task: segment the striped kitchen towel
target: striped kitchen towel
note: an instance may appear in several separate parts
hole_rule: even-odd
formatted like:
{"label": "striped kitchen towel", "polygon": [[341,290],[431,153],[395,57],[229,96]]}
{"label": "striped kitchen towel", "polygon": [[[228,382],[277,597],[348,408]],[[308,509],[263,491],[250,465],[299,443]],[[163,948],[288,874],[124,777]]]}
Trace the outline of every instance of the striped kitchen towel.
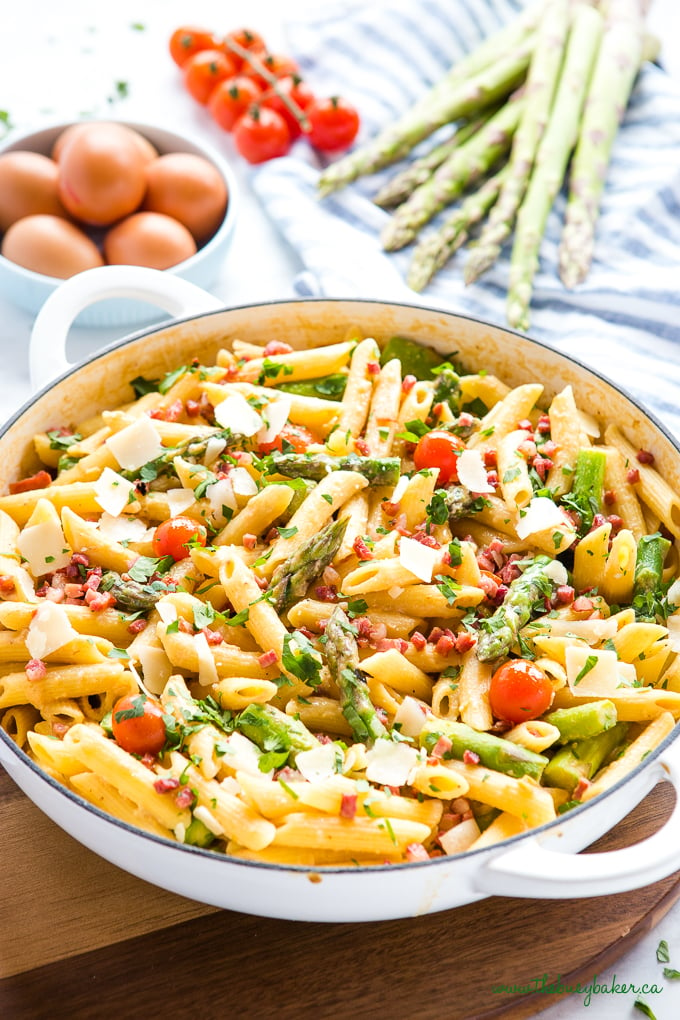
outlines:
{"label": "striped kitchen towel", "polygon": [[[617,139],[605,191],[592,269],[585,283],[570,291],[562,285],[556,267],[566,196],[559,195],[549,219],[535,283],[530,334],[600,371],[647,405],[671,429],[680,437],[680,87],[660,69],[647,63],[641,71]],[[370,201],[395,167],[359,181],[324,199],[317,198],[316,184],[321,164],[304,142],[298,142],[290,157],[265,164],[254,173],[254,186],[265,209],[299,257],[302,269],[296,283],[297,293],[332,296],[386,298],[457,311],[505,326],[505,298],[509,268],[509,245],[495,266],[476,283],[466,287],[462,281],[463,249],[420,295],[409,289],[404,282],[411,249],[386,255],[381,249],[378,236],[389,215]],[[341,94],[357,105],[362,115],[361,141],[370,137],[405,110],[458,59],[522,9],[521,0],[384,0],[368,5],[341,5],[288,26],[290,48],[317,95]],[[429,225],[435,228],[446,212]]]}

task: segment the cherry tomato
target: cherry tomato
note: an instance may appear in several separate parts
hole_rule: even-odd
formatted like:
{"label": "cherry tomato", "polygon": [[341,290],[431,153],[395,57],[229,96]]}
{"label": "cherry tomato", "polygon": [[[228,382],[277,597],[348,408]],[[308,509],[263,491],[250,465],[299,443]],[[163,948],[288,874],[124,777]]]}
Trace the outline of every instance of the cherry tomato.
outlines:
{"label": "cherry tomato", "polygon": [[146,754],[157,755],[166,743],[166,733],[162,706],[140,693],[135,695],[127,695],[119,699],[114,705],[111,716],[113,736],[116,742],[121,748],[129,753],[142,756]]}
{"label": "cherry tomato", "polygon": [[[277,79],[287,76],[295,75],[299,75],[299,68],[295,61],[285,55],[268,53],[264,55],[257,54],[258,58],[265,69]],[[261,88],[266,89],[270,87],[270,82],[258,71],[254,68],[250,68],[244,63],[242,69],[242,73],[249,75],[259,84]]]}
{"label": "cherry tomato", "polygon": [[[298,75],[288,75],[278,79],[278,89],[284,92],[303,112],[314,100],[314,94],[306,83]],[[281,115],[288,125],[292,140],[296,138],[301,134],[301,127],[298,119],[290,110],[280,95],[272,87],[263,94],[261,100],[262,105],[274,110]]]}
{"label": "cherry tomato", "polygon": [[171,57],[179,67],[183,67],[188,60],[195,54],[204,50],[216,48],[217,43],[213,33],[201,28],[183,26],[176,29],[170,37],[169,46]]}
{"label": "cherry tomato", "polygon": [[250,66],[245,59],[233,51],[229,46],[229,42],[232,42],[243,49],[248,51],[254,56],[261,58],[265,56],[267,52],[267,48],[262,36],[254,30],[246,28],[242,28],[227,33],[222,44],[225,51],[230,54],[235,61],[239,70],[243,67],[249,67]]}
{"label": "cherry tomato", "polygon": [[208,108],[214,120],[225,130],[231,131],[237,121],[259,98],[262,94],[260,88],[254,80],[244,75],[238,75],[224,80],[213,90],[208,101]]}
{"label": "cherry tomato", "polygon": [[205,546],[207,539],[207,529],[202,525],[186,517],[177,516],[163,522],[157,528],[152,542],[154,555],[158,557],[171,556],[176,562],[185,558],[190,554],[191,546],[195,544]]}
{"label": "cherry tomato", "polygon": [[417,470],[432,468],[439,468],[437,484],[444,487],[451,482],[458,482],[458,473],[457,468],[458,452],[465,448],[464,442],[458,437],[444,430],[432,430],[420,439],[415,449],[413,457],[415,466]]}
{"label": "cherry tomato", "polygon": [[256,164],[287,154],[291,144],[290,132],[284,119],[276,112],[266,107],[252,106],[250,110],[239,118],[233,129],[233,138],[238,151],[250,164]]}
{"label": "cherry tomato", "polygon": [[220,82],[234,75],[236,69],[234,63],[224,52],[214,49],[209,49],[197,53],[186,62],[183,69],[185,86],[194,99],[204,105],[208,102],[212,92]]}
{"label": "cherry tomato", "polygon": [[280,433],[271,442],[259,444],[259,453],[264,454],[274,451],[284,452],[305,453],[310,445],[319,442],[318,438],[309,430],[303,426],[289,423],[284,425]]}
{"label": "cherry tomato", "polygon": [[553,688],[545,672],[532,661],[520,658],[507,661],[495,671],[492,677],[489,693],[490,705],[494,716],[499,719],[514,723],[535,719],[547,711],[553,701]]}
{"label": "cherry tomato", "polygon": [[354,140],[359,130],[360,120],[357,110],[351,105],[340,97],[335,96],[327,99],[318,99],[307,108],[306,112],[310,122],[309,139],[312,145],[321,151],[332,152],[348,148]]}

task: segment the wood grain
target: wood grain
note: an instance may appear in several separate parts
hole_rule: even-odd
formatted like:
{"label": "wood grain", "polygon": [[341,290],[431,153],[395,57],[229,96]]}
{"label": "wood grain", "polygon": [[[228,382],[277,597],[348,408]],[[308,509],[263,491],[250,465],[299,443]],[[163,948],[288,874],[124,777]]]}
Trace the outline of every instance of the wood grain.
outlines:
{"label": "wood grain", "polygon": [[[497,1017],[521,1020],[549,1007],[555,995],[496,995],[491,989],[498,984],[527,984],[547,974],[547,981],[584,982],[601,972],[656,924],[680,895],[679,873],[636,893],[579,900],[539,901],[497,897],[428,917],[357,925],[285,922],[214,910],[155,889],[94,856],[56,828],[3,777],[0,781],[0,810],[13,835],[0,849],[3,884],[0,913],[3,974],[10,975],[0,982],[0,1016],[18,1020],[57,1020],[112,1015],[118,1018],[159,1017],[193,1020],[204,1012],[229,1018],[297,1020],[352,1016],[353,1020],[383,1015],[393,1020],[485,1020]],[[669,815],[673,794],[666,784],[654,790],[641,806],[591,849],[615,849],[647,837]],[[10,821],[17,811],[32,828],[17,830]]]}

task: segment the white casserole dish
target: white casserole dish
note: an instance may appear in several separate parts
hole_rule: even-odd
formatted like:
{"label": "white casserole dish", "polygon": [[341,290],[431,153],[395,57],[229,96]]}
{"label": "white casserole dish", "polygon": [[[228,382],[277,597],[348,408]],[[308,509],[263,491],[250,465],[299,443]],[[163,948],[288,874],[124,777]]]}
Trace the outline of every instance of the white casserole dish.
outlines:
{"label": "white casserole dish", "polygon": [[[570,382],[580,405],[618,422],[637,447],[653,448],[659,470],[672,485],[680,487],[680,451],[662,425],[609,382],[569,358],[519,334],[466,317],[405,305],[353,300],[297,300],[216,311],[216,300],[191,285],[149,270],[109,267],[84,273],[63,284],[47,302],[36,321],[31,348],[31,379],[43,390],[6,424],[0,436],[0,486],[32,470],[32,435],[62,420],[76,420],[123,401],[130,377],[165,372],[191,355],[207,359],[232,338],[255,342],[279,337],[298,347],[313,346],[344,337],[350,325],[377,339],[398,333],[421,339],[457,355],[468,365],[488,368],[512,385],[541,379],[548,397]],[[453,908],[492,895],[559,899],[617,893],[650,884],[674,872],[680,864],[680,802],[658,833],[625,850],[579,856],[578,852],[609,830],[636,806],[660,780],[680,785],[680,745],[672,733],[641,765],[603,795],[544,826],[486,849],[426,862],[365,868],[311,868],[244,862],[144,834],[90,806],[47,776],[0,730],[0,761],[17,784],[49,817],[90,849],[122,868],[165,889],[216,906],[266,916],[298,920],[355,922],[405,917]],[[130,336],[76,367],[67,365],[64,352],[69,326],[80,310],[91,302],[131,293],[156,302],[180,321]]]}

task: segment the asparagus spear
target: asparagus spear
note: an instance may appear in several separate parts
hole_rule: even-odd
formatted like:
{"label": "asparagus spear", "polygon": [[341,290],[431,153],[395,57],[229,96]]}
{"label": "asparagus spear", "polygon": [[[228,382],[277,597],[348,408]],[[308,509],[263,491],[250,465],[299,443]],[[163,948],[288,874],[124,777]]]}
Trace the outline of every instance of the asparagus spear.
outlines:
{"label": "asparagus spear", "polygon": [[436,373],[436,381],[433,389],[432,404],[433,408],[442,403],[446,403],[454,415],[458,413],[462,397],[462,393],[460,385],[460,376],[451,366],[443,365]]}
{"label": "asparagus spear", "polygon": [[590,738],[613,727],[617,721],[617,711],[614,703],[608,700],[602,700],[580,704],[567,708],[556,710],[543,717],[545,721],[557,727],[560,732],[559,743],[568,743],[578,739]]}
{"label": "asparagus spear", "polygon": [[562,503],[578,513],[580,522],[577,534],[582,537],[591,529],[595,515],[601,512],[603,500],[606,465],[606,455],[602,450],[595,448],[585,448],[578,451],[571,492],[562,498]]}
{"label": "asparagus spear", "polygon": [[385,458],[363,457],[353,454],[341,457],[332,457],[324,453],[306,454],[284,454],[272,453],[270,459],[268,473],[272,474],[276,473],[289,477],[300,477],[319,481],[332,471],[339,470],[355,471],[365,477],[371,485],[382,486],[395,485],[400,477],[400,458]]}
{"label": "asparagus spear", "polygon": [[481,221],[496,201],[507,173],[505,166],[494,176],[488,179],[478,191],[472,193],[435,233],[425,238],[415,249],[407,277],[408,286],[417,291],[422,291],[432,278],[468,239],[470,229]]}
{"label": "asparagus spear", "polygon": [[383,208],[391,208],[399,205],[407,199],[416,188],[428,180],[432,171],[437,169],[454,151],[471,138],[488,119],[492,115],[490,111],[465,123],[456,130],[452,137],[436,146],[430,151],[407,166],[383,186],[373,200],[375,204]]}
{"label": "asparagus spear", "polygon": [[624,740],[630,725],[626,723],[618,723],[595,736],[568,744],[557,752],[550,760],[543,774],[543,785],[565,789],[571,793],[582,779],[590,780],[601,767],[605,761]]}
{"label": "asparagus spear", "polygon": [[114,596],[116,607],[125,612],[147,612],[154,608],[161,595],[165,593],[165,589],[160,590],[152,585],[142,584],[132,579],[124,581],[117,572],[109,570],[103,574],[99,585],[99,590],[109,592]]}
{"label": "asparagus spear", "polygon": [[579,138],[572,163],[569,194],[559,254],[561,279],[566,287],[572,288],[585,279],[592,260],[595,230],[608,167],[616,135],[643,57],[644,25],[639,0],[610,0],[606,6],[607,24],[587,96]]}
{"label": "asparagus spear", "polygon": [[367,686],[359,666],[358,648],[353,628],[349,619],[342,609],[337,606],[328,621],[324,634],[326,643],[325,648],[328,667],[331,675],[338,686],[343,714],[351,726],[355,740],[363,742],[370,742],[387,735],[387,731],[379,719],[369,696]]}
{"label": "asparagus spear", "polygon": [[268,589],[270,600],[277,612],[284,612],[295,600],[304,596],[310,583],[330,564],[338,550],[347,526],[348,518],[338,521],[332,521],[317,534],[305,543],[274,571]]}
{"label": "asparagus spear", "polygon": [[581,112],[602,34],[603,20],[597,9],[580,4],[575,11],[557,91],[548,126],[541,140],[527,190],[518,213],[510,267],[510,278],[507,299],[507,317],[511,326],[525,330],[529,327],[529,309],[540,247],[548,215],[562,183],[570,154],[577,140]]}
{"label": "asparagus spear", "polygon": [[538,600],[552,595],[556,584],[546,572],[546,568],[553,562],[549,556],[540,554],[527,565],[522,574],[511,583],[503,603],[490,617],[481,621],[476,650],[477,658],[483,662],[492,661],[508,654],[517,637],[520,630],[530,619],[534,605]]}
{"label": "asparagus spear", "polygon": [[525,193],[540,140],[546,128],[560,72],[570,21],[569,0],[553,0],[545,8],[537,33],[536,45],[527,76],[526,91],[526,102],[522,118],[514,138],[509,164],[509,172],[503,181],[499,196],[481,233],[478,243],[471,252],[465,266],[464,277],[466,283],[474,282],[496,260],[506,239],[510,236],[518,209]]}
{"label": "asparagus spear", "polygon": [[421,227],[462,194],[466,187],[478,181],[509,149],[524,106],[523,98],[516,97],[507,103],[466,143],[454,152],[434,173],[427,182],[415,190],[407,201],[398,208],[384,229],[381,237],[383,248],[388,251],[400,249],[412,241]]}
{"label": "asparagus spear", "polygon": [[548,762],[546,757],[531,751],[523,746],[489,733],[477,731],[463,723],[435,718],[430,718],[424,725],[419,738],[421,746],[430,752],[442,737],[451,742],[451,748],[445,751],[443,757],[462,760],[466,750],[478,755],[480,764],[487,767],[518,778],[526,776],[539,780]]}
{"label": "asparagus spear", "polygon": [[[387,127],[372,141],[333,163],[320,175],[318,186],[320,194],[324,196],[347,185],[358,177],[372,173],[404,157],[421,141],[446,124],[475,114],[480,110],[508,96],[524,79],[533,48],[534,36],[522,29],[524,36],[511,47],[506,45],[510,34],[498,33],[498,46],[487,40],[484,52],[489,54],[489,63],[471,73],[467,69],[469,58],[459,63],[456,78],[446,79],[427,94],[394,124]],[[516,40],[520,33],[513,29]]]}
{"label": "asparagus spear", "polygon": [[642,536],[637,545],[637,554],[634,575],[633,604],[637,621],[652,622],[656,619],[658,601],[663,578],[663,566],[671,542],[657,532],[651,535]]}
{"label": "asparagus spear", "polygon": [[380,359],[382,366],[397,357],[401,364],[402,376],[412,375],[419,380],[429,380],[435,377],[434,373],[446,359],[433,348],[406,337],[394,336],[389,339],[382,351]]}
{"label": "asparagus spear", "polygon": [[239,714],[236,720],[236,728],[255,743],[262,751],[288,751],[290,759],[294,762],[297,752],[310,750],[319,745],[319,741],[300,720],[288,715],[270,704],[251,704]]}

